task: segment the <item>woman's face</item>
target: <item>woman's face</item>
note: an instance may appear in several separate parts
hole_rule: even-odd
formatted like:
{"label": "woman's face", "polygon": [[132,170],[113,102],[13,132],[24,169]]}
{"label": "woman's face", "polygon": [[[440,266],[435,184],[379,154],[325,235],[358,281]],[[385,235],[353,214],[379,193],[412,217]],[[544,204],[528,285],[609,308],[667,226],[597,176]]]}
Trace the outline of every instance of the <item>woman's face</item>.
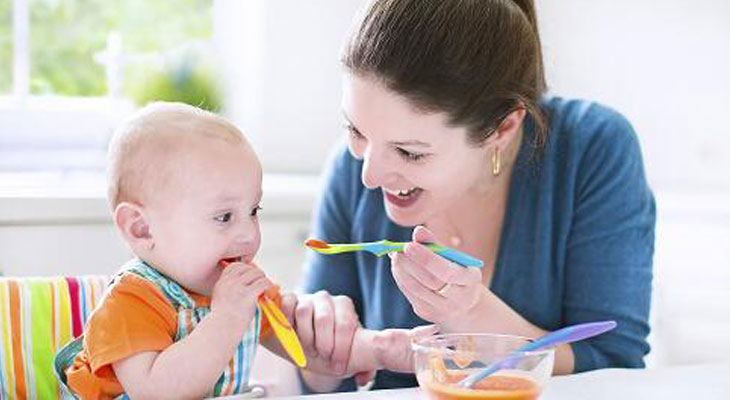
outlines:
{"label": "woman's face", "polygon": [[442,113],[426,113],[415,108],[406,98],[391,91],[376,80],[348,72],[344,80],[342,105],[345,125],[348,132],[350,150],[355,157],[364,161],[361,180],[368,189],[381,188],[387,213],[391,220],[400,225],[412,226],[424,223],[433,217],[448,213],[459,206],[459,202],[471,196],[483,194],[493,182],[491,174],[490,145],[477,147],[469,143],[466,128],[449,126],[447,116]]}

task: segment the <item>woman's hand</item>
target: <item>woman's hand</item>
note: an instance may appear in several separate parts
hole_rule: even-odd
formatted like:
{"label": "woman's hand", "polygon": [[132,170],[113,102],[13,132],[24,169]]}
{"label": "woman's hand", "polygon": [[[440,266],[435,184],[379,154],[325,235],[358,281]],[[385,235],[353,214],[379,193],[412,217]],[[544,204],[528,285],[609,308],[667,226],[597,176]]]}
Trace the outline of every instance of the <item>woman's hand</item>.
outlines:
{"label": "woman's hand", "polygon": [[296,331],[308,359],[308,369],[313,369],[326,375],[343,378],[349,361],[354,335],[361,326],[352,301],[348,296],[333,296],[325,291],[320,291],[314,294],[307,294],[295,296],[285,296],[282,300],[282,309]]}
{"label": "woman's hand", "polygon": [[469,330],[471,322],[479,309],[485,306],[489,294],[487,289],[482,282],[481,270],[477,268],[465,268],[455,264],[431,251],[421,243],[435,243],[435,235],[424,227],[420,226],[413,231],[413,242],[406,245],[404,253],[390,253],[392,264],[392,273],[397,284],[413,307],[415,313],[424,320],[438,324],[443,332]]}

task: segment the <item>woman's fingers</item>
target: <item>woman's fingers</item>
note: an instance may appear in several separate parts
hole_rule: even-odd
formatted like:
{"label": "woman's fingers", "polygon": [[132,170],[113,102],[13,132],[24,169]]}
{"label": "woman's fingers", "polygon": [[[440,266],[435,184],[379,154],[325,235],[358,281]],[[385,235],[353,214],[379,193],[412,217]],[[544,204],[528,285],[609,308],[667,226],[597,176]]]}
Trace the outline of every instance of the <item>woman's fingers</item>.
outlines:
{"label": "woman's fingers", "polygon": [[461,285],[470,285],[476,282],[481,282],[481,270],[477,268],[466,268],[455,264],[438,255],[420,243],[409,243],[406,246],[403,254],[412,261],[415,266],[408,271],[426,286],[433,290],[438,290],[447,283]]}
{"label": "woman's fingers", "polygon": [[433,267],[431,264],[448,264],[448,261],[437,256],[434,259],[434,254],[426,247],[418,243],[410,243],[406,245],[403,255],[408,261],[416,267],[409,268],[405,271],[410,274],[424,286],[429,289],[435,291],[444,286],[447,276],[437,274],[435,271],[442,268]]}
{"label": "woman's fingers", "polygon": [[[391,270],[396,283],[413,307],[415,313],[425,320],[432,322],[444,322],[455,308],[470,307],[474,300],[475,294],[484,289],[481,278],[481,271],[476,268],[464,268],[451,264],[448,260],[442,259],[417,243],[412,243],[407,246],[414,246],[409,252],[391,254],[392,266]],[[431,271],[440,265],[452,274],[447,276],[438,276]],[[425,252],[420,252],[417,246],[421,247]]]}
{"label": "woman's fingers", "polygon": [[290,325],[296,329],[296,324],[295,311],[297,307],[298,303],[298,299],[296,295],[292,293],[286,293],[282,295],[281,302],[281,308],[282,312],[290,323]]}
{"label": "woman's fingers", "polygon": [[[427,248],[424,244],[429,243],[437,244],[436,237],[430,230],[423,226],[417,226],[412,233],[412,242],[406,245],[404,253],[418,265],[427,265],[431,263],[439,263],[446,266],[448,264],[439,260],[440,256],[435,255],[431,250]],[[416,277],[432,290],[437,290],[442,287],[446,281],[443,280],[449,275],[443,275],[443,268],[426,268],[423,273]]]}
{"label": "woman's fingers", "polygon": [[355,333],[359,326],[359,321],[352,302],[349,297],[343,296],[335,296],[333,300],[335,316],[334,335],[334,345],[331,360],[337,373],[344,373],[348,364],[353,340]]}
{"label": "woman's fingers", "polygon": [[423,226],[417,226],[414,230],[412,234],[412,241],[420,243],[436,243],[436,238],[434,234],[427,228]]}
{"label": "woman's fingers", "polygon": [[314,306],[311,296],[301,296],[296,307],[294,312],[296,323],[295,322],[297,334],[306,352],[317,358],[316,347],[314,341],[314,326],[313,322]]}
{"label": "woman's fingers", "polygon": [[282,298],[282,308],[287,311],[293,309],[296,330],[303,347],[310,357],[319,360],[317,364],[325,372],[334,376],[340,375],[345,372],[348,364],[354,335],[360,325],[352,300],[346,296],[333,296],[324,290],[310,295],[301,295],[296,299]]}
{"label": "woman's fingers", "polygon": [[314,313],[313,317],[314,331],[314,340],[316,352],[322,357],[326,359],[331,359],[332,354],[334,347],[334,306],[332,302],[331,295],[325,291],[319,291],[313,295],[314,303]]}
{"label": "woman's fingers", "polygon": [[402,254],[395,254],[392,258],[393,262],[392,273],[397,285],[412,305],[415,313],[425,320],[433,321],[433,311],[443,299],[435,292],[425,287],[411,275],[407,272],[411,265],[409,260],[405,259]]}
{"label": "woman's fingers", "polygon": [[482,280],[482,271],[480,268],[472,267],[465,268],[459,267],[460,270],[451,276],[449,283],[456,285],[465,286],[470,286],[475,284],[479,285],[483,285]]}

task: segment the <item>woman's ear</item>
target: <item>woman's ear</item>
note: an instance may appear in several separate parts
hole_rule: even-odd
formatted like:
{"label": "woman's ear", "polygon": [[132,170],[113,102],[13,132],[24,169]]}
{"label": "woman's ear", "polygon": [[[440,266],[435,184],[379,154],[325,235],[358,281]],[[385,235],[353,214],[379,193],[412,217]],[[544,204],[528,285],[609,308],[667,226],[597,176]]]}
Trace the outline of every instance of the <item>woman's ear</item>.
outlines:
{"label": "woman's ear", "polygon": [[526,115],[526,111],[524,107],[520,107],[510,112],[505,118],[504,118],[491,136],[487,139],[486,144],[489,146],[496,146],[501,150],[507,149],[517,136],[520,131],[523,122]]}
{"label": "woman's ear", "polygon": [[114,212],[114,222],[124,238],[133,250],[137,251],[142,250],[151,250],[154,246],[154,241],[150,231],[149,224],[145,216],[143,208],[139,205],[128,202],[123,202],[118,204]]}

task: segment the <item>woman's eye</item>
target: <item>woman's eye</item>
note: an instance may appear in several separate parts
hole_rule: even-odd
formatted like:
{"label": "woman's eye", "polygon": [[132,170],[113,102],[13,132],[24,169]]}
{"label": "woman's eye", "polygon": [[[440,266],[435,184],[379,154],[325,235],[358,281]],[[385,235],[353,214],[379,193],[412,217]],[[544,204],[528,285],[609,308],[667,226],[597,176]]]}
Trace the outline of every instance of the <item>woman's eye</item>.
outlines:
{"label": "woman's eye", "polygon": [[417,153],[410,152],[401,148],[397,148],[398,153],[407,161],[410,161],[414,162],[418,161],[422,159],[426,156],[425,154]]}
{"label": "woman's eye", "polygon": [[232,217],[232,213],[231,212],[227,212],[218,215],[214,218],[217,222],[224,223],[228,222],[230,221]]}
{"label": "woman's eye", "polygon": [[250,215],[254,217],[258,216],[258,214],[262,209],[262,207],[261,206],[257,206],[253,208]]}

